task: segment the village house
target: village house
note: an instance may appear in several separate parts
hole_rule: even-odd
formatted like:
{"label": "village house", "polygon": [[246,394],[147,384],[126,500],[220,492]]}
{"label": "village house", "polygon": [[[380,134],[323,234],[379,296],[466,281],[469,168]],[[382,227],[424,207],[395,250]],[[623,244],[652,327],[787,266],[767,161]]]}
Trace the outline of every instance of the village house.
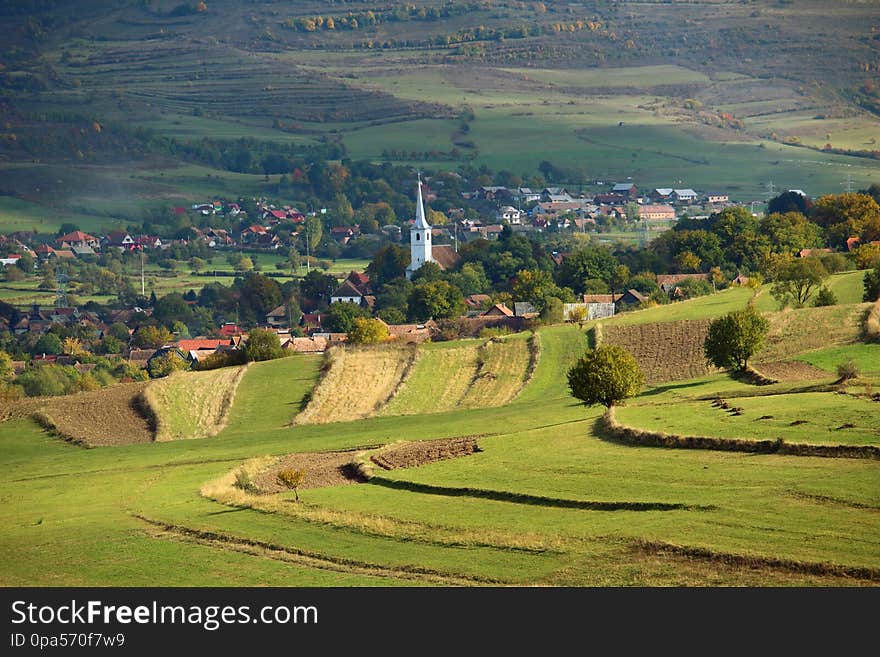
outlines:
{"label": "village house", "polygon": [[625,197],[628,200],[632,200],[638,197],[638,190],[635,184],[629,183],[621,183],[613,185],[611,192],[613,194],[618,194]]}
{"label": "village house", "polygon": [[271,328],[280,328],[287,327],[289,322],[289,305],[285,303],[278,306],[265,315],[265,321],[266,325]]}
{"label": "village house", "polygon": [[82,247],[87,246],[94,248],[99,248],[100,244],[98,238],[77,230],[57,238],[55,242],[59,245],[61,249],[69,249],[74,246]]}
{"label": "village house", "polygon": [[131,250],[135,248],[136,244],[135,240],[132,235],[124,231],[110,231],[102,240],[102,244],[104,248],[116,248],[120,250]]}
{"label": "village house", "polygon": [[545,187],[541,193],[541,201],[546,202],[569,202],[573,200],[572,196],[568,193],[566,189],[561,187]]}
{"label": "village house", "polygon": [[656,188],[650,192],[648,196],[652,201],[657,202],[664,202],[672,200],[672,194],[674,190],[671,188]]}
{"label": "village house", "polygon": [[513,225],[518,225],[521,223],[522,215],[521,211],[511,206],[502,206],[496,213],[495,217],[497,221],[501,222],[505,221]]}
{"label": "village house", "polygon": [[657,284],[662,290],[668,294],[673,292],[680,282],[690,279],[693,280],[709,280],[709,274],[705,273],[683,273],[679,274],[657,274]]}
{"label": "village house", "polygon": [[526,187],[521,187],[514,191],[513,198],[519,203],[530,203],[538,201],[541,199],[541,193]]}
{"label": "village house", "polygon": [[662,204],[650,204],[639,207],[639,218],[643,220],[654,221],[659,221],[674,220],[676,216],[673,206]]}
{"label": "village house", "polygon": [[712,204],[729,203],[729,195],[725,194],[717,193],[711,193],[706,196],[706,201],[708,204]]}
{"label": "village house", "polygon": [[671,200],[681,204],[690,204],[696,202],[698,198],[698,194],[693,190],[688,188],[689,189],[674,189],[671,195]]}
{"label": "village house", "polygon": [[330,231],[330,236],[337,242],[343,245],[348,244],[350,240],[359,235],[360,235],[360,229],[359,225],[348,227],[333,227]]}
{"label": "village house", "polygon": [[515,317],[514,311],[509,308],[503,303],[496,303],[480,315],[483,317]]}
{"label": "village house", "polygon": [[345,302],[354,303],[358,305],[367,305],[366,297],[372,294],[368,274],[351,271],[349,275],[331,296],[330,303],[336,303]]}

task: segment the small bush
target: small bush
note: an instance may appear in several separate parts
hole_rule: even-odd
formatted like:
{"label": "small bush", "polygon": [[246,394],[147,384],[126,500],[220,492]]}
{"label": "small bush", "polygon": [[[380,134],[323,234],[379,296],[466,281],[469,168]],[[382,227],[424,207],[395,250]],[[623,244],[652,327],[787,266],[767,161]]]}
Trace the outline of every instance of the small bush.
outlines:
{"label": "small bush", "polygon": [[836,371],[839,378],[839,382],[845,382],[859,377],[860,373],[860,369],[857,363],[851,359],[843,363],[837,365]]}
{"label": "small bush", "polygon": [[818,292],[814,300],[813,304],[815,307],[828,306],[832,306],[838,304],[838,299],[832,290],[826,287],[822,287]]}
{"label": "small bush", "polygon": [[480,330],[479,337],[482,338],[487,339],[509,335],[511,332],[509,328],[505,326],[501,326],[497,327],[485,327]]}
{"label": "small bush", "polygon": [[246,469],[242,468],[235,473],[235,486],[240,489],[246,492],[253,493],[257,492],[257,487],[250,473]]}

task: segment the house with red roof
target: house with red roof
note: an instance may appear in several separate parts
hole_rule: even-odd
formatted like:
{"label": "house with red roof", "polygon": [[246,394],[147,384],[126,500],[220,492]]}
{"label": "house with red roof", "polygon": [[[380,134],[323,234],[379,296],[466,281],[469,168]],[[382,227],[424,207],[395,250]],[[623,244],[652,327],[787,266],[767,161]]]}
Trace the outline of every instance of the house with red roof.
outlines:
{"label": "house with red roof", "polygon": [[88,246],[94,248],[99,248],[99,239],[97,238],[78,230],[59,237],[54,241],[63,249],[69,249],[74,246],[79,247],[83,247]]}

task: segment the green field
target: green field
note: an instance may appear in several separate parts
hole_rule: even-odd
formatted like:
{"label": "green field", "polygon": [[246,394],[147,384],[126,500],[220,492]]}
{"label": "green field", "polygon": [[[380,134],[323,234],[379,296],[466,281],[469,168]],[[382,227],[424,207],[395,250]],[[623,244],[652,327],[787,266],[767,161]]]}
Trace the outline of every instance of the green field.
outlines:
{"label": "green field", "polygon": [[[864,579],[798,572],[795,562],[880,569],[877,463],[861,459],[830,459],[631,447],[602,440],[594,431],[600,410],[583,408],[568,395],[562,373],[587,344],[583,332],[564,325],[539,331],[540,359],[526,389],[510,405],[416,415],[388,416],[321,425],[288,426],[318,375],[319,358],[300,356],[249,366],[238,389],[225,429],[213,438],[85,450],[49,437],[27,420],[0,424],[0,451],[8,473],[1,486],[4,560],[0,573],[3,584],[164,585],[351,585],[426,584],[677,585],[860,584]],[[412,469],[381,471],[368,484],[304,490],[302,508],[282,513],[227,507],[200,495],[198,489],[252,457],[476,434],[491,434],[480,440],[481,453]],[[755,389],[719,375],[648,391],[625,411],[658,413],[720,390],[739,395]],[[839,414],[860,412],[866,399],[826,404],[821,392],[811,407],[833,425]],[[713,560],[705,554],[764,557],[778,560],[747,569]],[[804,402],[789,391],[789,407],[772,412],[780,424]],[[697,558],[663,552],[667,544],[710,551]],[[758,425],[751,417],[763,411],[764,397],[742,400],[756,405],[737,420]],[[876,422],[861,413],[854,432],[877,431]],[[429,350],[433,355],[460,346],[445,345]]]}
{"label": "green field", "polygon": [[[788,442],[799,443],[860,445],[880,445],[880,416],[875,411],[874,402],[868,399],[843,396],[835,392],[809,392],[790,394],[779,394],[755,396],[736,396],[728,400],[730,405],[741,410],[739,416],[713,406],[711,400],[675,398],[675,404],[670,404],[670,393],[650,396],[640,403],[617,409],[616,418],[622,424],[648,430],[690,436],[712,436],[726,438],[752,440],[773,440],[781,438]],[[713,392],[724,399],[724,393],[717,380],[711,383]],[[688,395],[694,397],[709,386],[689,388]]]}

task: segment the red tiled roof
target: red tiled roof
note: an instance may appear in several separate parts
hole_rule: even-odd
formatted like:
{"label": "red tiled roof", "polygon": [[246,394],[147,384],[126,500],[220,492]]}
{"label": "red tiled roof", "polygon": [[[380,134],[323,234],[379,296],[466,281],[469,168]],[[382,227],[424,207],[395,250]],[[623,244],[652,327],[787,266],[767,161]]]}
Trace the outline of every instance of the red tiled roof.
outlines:
{"label": "red tiled roof", "polygon": [[230,343],[229,339],[186,339],[178,341],[177,347],[183,351],[204,350],[206,349],[215,350],[222,345],[229,345]]}
{"label": "red tiled roof", "polygon": [[481,315],[486,316],[501,315],[507,317],[514,317],[514,312],[502,303],[494,305]]}
{"label": "red tiled roof", "polygon": [[56,242],[60,243],[65,242],[80,242],[97,241],[97,238],[77,230],[56,239]]}
{"label": "red tiled roof", "polygon": [[238,326],[234,324],[226,324],[218,330],[219,335],[227,336],[238,335],[242,333],[242,329]]}

